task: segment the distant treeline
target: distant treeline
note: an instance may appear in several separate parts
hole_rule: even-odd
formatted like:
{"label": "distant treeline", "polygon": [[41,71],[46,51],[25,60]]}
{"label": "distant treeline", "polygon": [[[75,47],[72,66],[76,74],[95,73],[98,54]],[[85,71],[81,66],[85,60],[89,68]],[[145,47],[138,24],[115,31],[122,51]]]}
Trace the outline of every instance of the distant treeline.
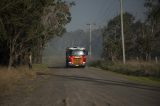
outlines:
{"label": "distant treeline", "polygon": [[[125,46],[126,58],[129,59],[133,59],[151,60],[154,56],[154,58],[160,56],[160,0],[146,0],[144,6],[145,6],[147,10],[146,15],[146,20],[143,22],[139,21],[135,21],[135,17],[129,13],[124,13],[123,18],[124,16],[124,28]],[[104,29],[103,34],[103,56],[106,60],[107,59],[114,61],[121,59],[122,59],[122,49],[121,32],[120,15],[119,15],[110,20],[108,24]]]}
{"label": "distant treeline", "polygon": [[45,45],[48,41],[49,40],[55,36],[58,36],[65,32],[65,25],[71,21],[70,7],[75,4],[72,2],[65,2],[61,0],[1,0],[0,3],[0,58],[0,64],[7,65],[8,65],[10,69],[11,66],[16,66],[22,64],[28,64],[29,59],[33,60],[34,63],[41,63],[42,57],[42,49],[43,51]]}

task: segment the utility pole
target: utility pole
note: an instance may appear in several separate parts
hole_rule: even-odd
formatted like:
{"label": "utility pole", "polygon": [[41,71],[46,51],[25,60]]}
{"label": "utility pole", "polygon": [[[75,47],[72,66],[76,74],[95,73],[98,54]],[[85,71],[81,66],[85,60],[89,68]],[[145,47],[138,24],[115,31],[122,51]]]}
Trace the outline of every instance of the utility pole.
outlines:
{"label": "utility pole", "polygon": [[120,4],[121,16],[121,30],[122,42],[123,56],[123,63],[125,64],[126,63],[125,52],[125,47],[124,40],[124,36],[123,23],[123,0],[120,0]]}
{"label": "utility pole", "polygon": [[92,25],[97,25],[93,23],[94,24],[86,24],[89,25],[89,31],[90,35],[89,40],[89,50],[90,60],[92,60]]}
{"label": "utility pole", "polygon": [[86,24],[89,25],[89,31],[90,35],[89,40],[89,51],[90,61],[92,58],[92,45],[91,47],[92,41],[91,42],[92,38],[92,25],[90,24]]}

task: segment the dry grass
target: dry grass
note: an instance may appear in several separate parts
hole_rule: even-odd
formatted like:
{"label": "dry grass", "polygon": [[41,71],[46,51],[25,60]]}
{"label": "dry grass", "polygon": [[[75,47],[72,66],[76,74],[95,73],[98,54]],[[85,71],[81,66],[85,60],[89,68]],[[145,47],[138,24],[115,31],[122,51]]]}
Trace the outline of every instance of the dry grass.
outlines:
{"label": "dry grass", "polygon": [[138,76],[145,76],[160,77],[160,63],[151,62],[139,61],[127,61],[126,64],[121,63],[123,62],[118,62],[102,61],[97,61],[93,63],[92,62],[91,66],[98,67],[102,68],[103,69],[112,71],[124,74]]}
{"label": "dry grass", "polygon": [[18,85],[22,82],[22,80],[28,79],[32,79],[36,77],[36,72],[34,71],[28,70],[28,68],[22,67],[15,69],[8,70],[8,69],[4,67],[0,67],[0,96],[2,96],[12,93],[13,91],[17,86]]}
{"label": "dry grass", "polygon": [[[160,63],[156,63],[155,61],[141,61],[131,60],[126,62],[127,65],[136,66],[143,66],[141,65],[146,66],[155,66],[160,65]],[[119,63],[120,63],[120,62],[119,61]]]}
{"label": "dry grass", "polygon": [[125,76],[128,79],[132,81],[139,82],[137,83],[147,84],[151,85],[160,86],[160,63],[155,63],[155,61],[150,62],[140,61],[127,61],[125,65],[121,62],[114,62],[116,63],[109,61],[104,61],[98,60],[100,61],[96,61],[90,64],[91,66],[101,68],[108,71],[112,71],[117,73],[121,73],[120,74]]}
{"label": "dry grass", "polygon": [[23,83],[27,80],[32,80],[36,78],[37,76],[37,72],[42,72],[46,73],[44,72],[48,71],[48,69],[46,65],[40,64],[33,64],[33,66],[32,70],[29,70],[28,66],[23,66],[15,68],[17,69],[13,68],[10,70],[7,69],[7,67],[0,67],[0,97],[3,96],[12,94],[15,89],[19,86],[23,85]]}
{"label": "dry grass", "polygon": [[[142,62],[130,61],[125,64],[125,65],[121,63],[115,64],[115,66],[122,70],[120,70],[118,70],[123,72],[121,73],[125,72],[124,73],[130,74],[133,75],[131,74],[138,76],[147,76],[160,77],[160,65],[158,62],[157,64],[153,62],[144,62],[140,61]],[[123,69],[125,70],[123,71],[122,71]]]}

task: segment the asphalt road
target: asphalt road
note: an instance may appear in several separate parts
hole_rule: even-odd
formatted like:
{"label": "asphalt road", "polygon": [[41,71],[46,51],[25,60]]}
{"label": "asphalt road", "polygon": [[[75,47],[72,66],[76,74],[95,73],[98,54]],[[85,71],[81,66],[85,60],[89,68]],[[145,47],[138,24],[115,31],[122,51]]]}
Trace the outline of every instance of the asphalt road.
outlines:
{"label": "asphalt road", "polygon": [[[58,66],[56,67],[50,67],[50,72],[48,75],[50,76],[39,88],[35,90],[29,95],[19,100],[14,103],[12,103],[12,105],[17,106],[160,106],[160,88],[151,86],[143,85],[131,82],[124,78],[120,75],[112,73],[112,72],[100,70],[100,69],[90,67],[82,68],[66,68]],[[39,72],[39,76],[45,76],[45,73],[44,75],[40,73]]]}

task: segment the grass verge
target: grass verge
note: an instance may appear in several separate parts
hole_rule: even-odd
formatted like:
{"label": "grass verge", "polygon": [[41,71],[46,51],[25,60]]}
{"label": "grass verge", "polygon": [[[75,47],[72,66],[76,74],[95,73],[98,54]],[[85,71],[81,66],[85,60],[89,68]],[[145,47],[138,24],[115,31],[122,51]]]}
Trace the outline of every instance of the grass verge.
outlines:
{"label": "grass verge", "polygon": [[36,78],[37,76],[37,72],[41,71],[41,72],[43,71],[44,73],[47,69],[47,66],[46,65],[38,64],[34,64],[32,69],[30,71],[27,66],[17,67],[15,70],[14,68],[10,70],[7,69],[7,67],[0,67],[0,97],[4,97],[3,96],[12,94],[17,87],[23,85],[23,81],[28,80],[32,80]]}
{"label": "grass verge", "polygon": [[102,61],[95,61],[91,63],[90,62],[90,66],[96,67],[106,70],[111,71],[125,75],[127,79],[142,83],[154,85],[160,85],[160,64],[153,63],[149,62],[142,62],[130,61],[125,64],[118,62]]}

